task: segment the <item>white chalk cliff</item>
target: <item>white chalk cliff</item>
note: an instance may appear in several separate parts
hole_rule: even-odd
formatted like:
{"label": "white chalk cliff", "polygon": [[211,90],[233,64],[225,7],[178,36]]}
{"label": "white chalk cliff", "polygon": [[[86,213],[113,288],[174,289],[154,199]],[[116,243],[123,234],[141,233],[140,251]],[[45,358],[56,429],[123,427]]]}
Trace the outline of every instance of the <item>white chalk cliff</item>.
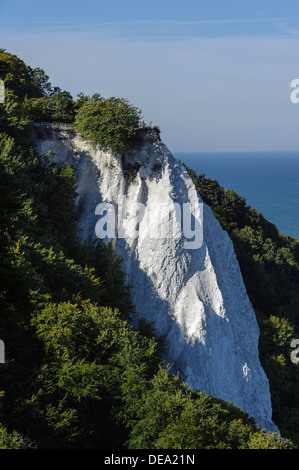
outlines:
{"label": "white chalk cliff", "polygon": [[[152,238],[148,236],[148,219],[144,216],[139,224],[138,237],[133,234],[134,225],[128,216],[122,227],[124,238],[116,238],[115,249],[123,256],[132,298],[137,315],[155,323],[157,334],[165,336],[168,349],[165,360],[174,366],[172,370],[180,372],[189,386],[195,389],[200,389],[211,395],[234,403],[255,418],[260,427],[269,430],[278,430],[272,421],[271,399],[268,380],[260,363],[258,352],[259,330],[254,312],[247,294],[231,240],[215,218],[209,206],[203,205],[203,244],[195,249],[187,249],[184,238]],[[136,203],[142,203],[149,211],[158,203],[203,203],[183,166],[174,158],[155,132],[143,132],[142,142],[138,148],[122,157],[101,151],[72,131],[48,130],[37,132],[35,141],[40,155],[49,151],[54,152],[56,160],[69,164],[76,169],[78,198],[77,203],[79,223],[83,239],[89,237],[96,238],[95,227],[99,217],[95,212],[97,205],[105,201],[117,207],[120,195],[125,195],[127,204],[126,208],[128,215]],[[134,182],[129,180],[125,172],[131,166],[135,172]]]}

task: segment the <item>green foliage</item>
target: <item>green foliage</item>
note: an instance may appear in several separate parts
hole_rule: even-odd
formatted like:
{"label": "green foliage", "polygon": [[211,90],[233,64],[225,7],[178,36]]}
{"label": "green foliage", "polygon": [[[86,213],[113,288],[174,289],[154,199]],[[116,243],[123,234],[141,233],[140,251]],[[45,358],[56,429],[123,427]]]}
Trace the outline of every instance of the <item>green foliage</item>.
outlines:
{"label": "green foliage", "polygon": [[[4,134],[0,134],[1,149],[0,156],[1,167],[5,177],[9,177],[11,181],[10,190],[18,205],[18,210],[12,221],[12,226],[17,233],[22,232],[22,228],[26,227],[26,234],[30,233],[39,242],[46,240],[48,248],[54,244],[56,248],[63,248],[67,253],[71,251],[76,242],[77,232],[75,214],[75,204],[74,199],[76,195],[73,170],[69,167],[65,167],[53,162],[46,157],[44,161],[38,158],[32,146],[25,148],[18,145],[15,140]],[[56,243],[59,238],[59,244]]]}
{"label": "green foliage", "polygon": [[[75,101],[74,105],[76,112],[85,104],[91,100],[90,96],[83,94],[85,93],[80,92],[77,96],[77,100]],[[95,95],[93,95],[93,99],[95,99]]]}
{"label": "green foliage", "polygon": [[75,105],[72,97],[68,91],[61,91],[59,87],[53,87],[49,81],[49,78],[42,69],[38,68],[32,69],[16,56],[3,51],[0,54],[0,79],[4,80],[5,88],[5,106],[1,106],[0,113],[0,123],[5,120],[1,116],[5,111],[8,124],[14,130],[19,129],[23,130],[32,121],[36,122],[47,121],[73,122],[75,115]]}
{"label": "green foliage", "polygon": [[[235,406],[208,396],[204,392],[190,390],[178,376],[170,374],[168,369],[160,367],[152,379],[140,381],[140,370],[128,370],[123,377],[122,389],[126,405],[121,408],[119,414],[130,429],[128,447],[134,449],[245,449],[254,444],[259,448],[263,445],[267,438],[263,439],[264,433],[257,429],[253,420],[240,409]],[[274,448],[283,448],[281,440],[276,437],[271,442]],[[287,441],[284,448],[289,448],[293,445]],[[257,434],[260,439],[250,442]],[[269,442],[272,438],[272,434],[269,434]]]}
{"label": "green foliage", "polygon": [[74,102],[72,96],[67,91],[63,91],[57,93],[50,97],[46,97],[26,99],[24,105],[27,114],[30,119],[34,122],[54,122],[73,123],[75,115],[75,111]]}
{"label": "green foliage", "polygon": [[[160,360],[155,348],[155,340],[144,338],[125,321],[121,319],[118,311],[107,307],[100,307],[87,301],[81,301],[75,304],[69,302],[58,304],[49,303],[32,320],[37,336],[41,341],[46,354],[45,362],[38,380],[37,392],[27,401],[22,413],[31,415],[30,434],[43,446],[83,447],[87,448],[108,446],[122,439],[122,427],[112,423],[112,410],[121,404],[121,388],[125,371],[143,365],[144,374],[150,375]],[[43,435],[41,435],[41,423],[43,423]]]}
{"label": "green foliage", "polygon": [[57,94],[61,92],[60,88],[58,87],[53,87],[50,82],[49,77],[41,68],[36,68],[32,70],[30,67],[28,68],[33,71],[31,73],[32,77],[31,80],[34,87],[38,90],[37,97],[50,97]]}
{"label": "green foliage", "polygon": [[131,148],[136,142],[136,138],[141,112],[124,98],[116,98],[112,97],[107,99],[95,94],[90,100],[83,102],[78,111],[75,120],[75,129],[85,138],[89,140],[104,150],[111,150],[117,153],[121,153]]}
{"label": "green foliage", "polygon": [[5,93],[5,103],[0,105],[0,118],[1,132],[6,132],[10,135],[20,139],[21,135],[24,139],[28,140],[28,136],[24,133],[29,131],[31,126],[30,119],[29,119],[25,108],[22,102],[20,102],[14,92],[8,89],[7,89]]}
{"label": "green foliage", "polygon": [[39,98],[30,98],[26,97],[24,103],[24,107],[28,118],[34,122],[50,121],[51,115],[50,105],[49,102],[49,98],[43,96]]}
{"label": "green foliage", "polygon": [[49,78],[41,68],[37,68],[33,69],[25,64],[20,58],[2,49],[0,51],[0,79],[4,80],[5,86],[6,89],[14,92],[14,93],[19,99],[23,100],[26,96],[30,98],[40,98],[44,96],[48,97],[60,92],[59,87],[53,87],[49,81]]}
{"label": "green foliage", "polygon": [[74,104],[73,99],[69,92],[63,91],[56,94],[49,99],[49,112],[51,121],[59,121],[67,123],[70,123],[74,121],[75,114],[74,109]]}
{"label": "green foliage", "polygon": [[268,433],[268,434],[261,432],[256,432],[258,433],[251,434],[248,446],[249,449],[294,449],[296,448],[289,439],[281,439],[281,436],[277,433]]}
{"label": "green foliage", "polygon": [[5,427],[4,428],[2,424],[0,424],[0,449],[3,450],[21,449],[25,449],[28,447],[26,443],[22,437],[15,431],[11,433],[9,433]]}
{"label": "green foliage", "polygon": [[0,78],[4,81],[6,89],[14,92],[19,98],[23,98],[27,95],[31,95],[36,93],[36,89],[32,81],[32,76],[31,71],[26,65],[23,61],[16,56],[6,52],[0,52]]}
{"label": "green foliage", "polygon": [[[72,169],[53,163],[48,156],[43,159],[37,158],[34,148],[28,143],[23,146],[23,136],[19,132],[20,146],[18,140],[4,134],[0,134],[0,193],[2,229],[0,239],[1,266],[0,270],[1,288],[0,296],[1,310],[1,323],[0,336],[8,347],[6,351],[6,364],[1,367],[1,382],[6,392],[3,402],[3,420],[9,427],[31,435],[40,446],[47,445],[61,446],[78,437],[75,424],[78,412],[75,407],[63,407],[64,399],[61,395],[56,401],[46,400],[44,393],[42,400],[40,390],[51,382],[50,388],[54,387],[56,379],[44,358],[43,349],[31,321],[31,317],[44,310],[49,301],[60,302],[76,299],[99,301],[101,297],[101,282],[95,274],[95,268],[75,260],[78,248],[76,222],[74,215],[75,197],[75,181]],[[113,301],[121,304],[129,310],[122,299],[126,289],[121,285],[115,285],[113,291]],[[73,380],[83,374],[82,367],[78,362],[78,372],[76,367],[68,372],[64,364],[65,380]],[[84,385],[81,389],[91,390],[92,386],[87,383],[96,373],[91,364],[85,373]],[[105,263],[109,266],[109,255],[107,254]],[[119,280],[123,279],[119,271],[117,275]],[[101,270],[99,260],[96,269]],[[105,294],[106,300],[109,303],[109,295]]]}

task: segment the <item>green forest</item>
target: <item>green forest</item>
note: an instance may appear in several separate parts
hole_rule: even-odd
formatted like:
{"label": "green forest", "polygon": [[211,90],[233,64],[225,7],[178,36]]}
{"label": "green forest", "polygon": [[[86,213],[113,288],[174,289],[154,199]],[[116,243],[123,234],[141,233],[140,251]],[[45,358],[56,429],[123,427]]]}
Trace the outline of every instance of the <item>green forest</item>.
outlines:
{"label": "green forest", "polygon": [[234,405],[189,388],[181,376],[172,374],[169,366],[162,359],[165,346],[154,325],[143,320],[134,329],[132,322],[134,311],[122,263],[112,244],[79,242],[77,223],[75,213],[76,181],[73,168],[54,162],[50,155],[38,156],[32,138],[33,122],[70,122],[77,131],[100,147],[117,152],[126,151],[138,141],[138,123],[142,112],[123,98],[104,98],[98,94],[90,97],[80,93],[75,100],[68,92],[52,86],[44,70],[31,68],[15,55],[0,48],[0,78],[5,82],[5,103],[0,105],[0,198],[1,204],[0,263],[0,337],[5,343],[5,363],[0,365],[0,449],[293,449],[299,447],[299,365],[290,361],[291,341],[299,336],[299,241],[283,235],[233,191],[221,188],[217,182],[188,171],[204,201],[208,204],[233,241],[249,296],[255,310],[261,331],[260,346],[261,361],[270,381],[274,419],[282,434],[268,433],[258,428],[253,418]]}

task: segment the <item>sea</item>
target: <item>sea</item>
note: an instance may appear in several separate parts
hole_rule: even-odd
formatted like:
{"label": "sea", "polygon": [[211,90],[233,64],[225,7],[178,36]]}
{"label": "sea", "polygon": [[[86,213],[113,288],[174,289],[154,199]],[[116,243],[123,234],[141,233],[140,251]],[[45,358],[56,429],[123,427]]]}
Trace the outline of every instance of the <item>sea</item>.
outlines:
{"label": "sea", "polygon": [[256,152],[203,152],[173,152],[174,157],[179,159],[198,174],[204,173],[207,178],[216,179],[223,188],[233,190],[245,199],[247,204],[263,214],[265,218],[276,225],[280,232],[299,239],[299,152],[282,151]]}

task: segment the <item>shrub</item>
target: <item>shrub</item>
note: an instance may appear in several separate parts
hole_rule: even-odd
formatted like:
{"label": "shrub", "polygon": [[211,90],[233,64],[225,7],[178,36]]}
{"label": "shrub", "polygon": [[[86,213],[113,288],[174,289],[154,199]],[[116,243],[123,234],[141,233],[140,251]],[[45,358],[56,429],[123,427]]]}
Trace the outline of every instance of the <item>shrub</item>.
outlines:
{"label": "shrub", "polygon": [[84,138],[88,139],[103,150],[111,150],[117,153],[121,153],[133,147],[135,143],[141,112],[126,99],[113,97],[105,99],[97,95],[86,102],[81,106],[77,113],[75,121],[75,128]]}

